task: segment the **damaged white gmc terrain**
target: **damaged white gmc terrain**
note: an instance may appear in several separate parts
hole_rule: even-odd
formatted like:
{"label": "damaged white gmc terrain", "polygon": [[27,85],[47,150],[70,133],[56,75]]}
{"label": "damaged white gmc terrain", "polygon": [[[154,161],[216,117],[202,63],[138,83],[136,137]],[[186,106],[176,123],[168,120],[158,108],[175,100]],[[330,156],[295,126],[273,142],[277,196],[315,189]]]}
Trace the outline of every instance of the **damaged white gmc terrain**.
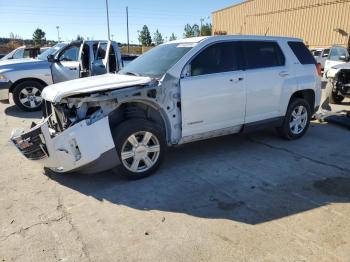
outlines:
{"label": "damaged white gmc terrain", "polygon": [[42,94],[44,119],[28,131],[14,130],[11,139],[20,151],[29,159],[43,161],[44,166],[58,172],[97,172],[118,167],[121,173],[132,179],[137,179],[153,174],[162,160],[167,146],[172,146],[209,138],[236,133],[261,125],[276,127],[280,134],[290,140],[302,137],[309,127],[310,118],[319,106],[321,88],[314,59],[300,39],[256,36],[220,36],[212,37],[193,38],[166,43],[151,50],[132,62],[119,73],[86,78],[57,84],[45,88]]}

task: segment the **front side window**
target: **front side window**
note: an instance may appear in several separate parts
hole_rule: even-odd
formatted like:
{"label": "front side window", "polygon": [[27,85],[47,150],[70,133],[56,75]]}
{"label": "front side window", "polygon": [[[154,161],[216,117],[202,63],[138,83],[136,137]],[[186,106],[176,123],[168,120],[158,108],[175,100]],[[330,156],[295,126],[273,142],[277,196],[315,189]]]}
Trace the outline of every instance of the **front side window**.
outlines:
{"label": "front side window", "polygon": [[74,45],[70,46],[61,53],[59,57],[59,61],[78,61],[78,57],[80,46],[79,46]]}
{"label": "front side window", "polygon": [[245,56],[246,69],[253,69],[273,67],[282,66],[285,64],[285,58],[279,46],[276,42],[252,41],[245,41],[247,42],[242,42],[242,44]]}
{"label": "front side window", "polygon": [[217,73],[235,71],[240,69],[239,54],[238,50],[240,45],[236,42],[224,42],[212,45],[208,47],[198,55],[194,59],[191,63],[191,76],[195,76],[213,74]]}

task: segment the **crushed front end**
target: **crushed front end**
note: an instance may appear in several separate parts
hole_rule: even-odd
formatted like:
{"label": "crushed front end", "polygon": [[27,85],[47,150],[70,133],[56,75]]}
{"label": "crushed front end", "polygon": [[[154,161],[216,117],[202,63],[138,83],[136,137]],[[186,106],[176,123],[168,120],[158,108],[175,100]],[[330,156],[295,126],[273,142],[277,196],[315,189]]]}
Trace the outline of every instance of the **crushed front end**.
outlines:
{"label": "crushed front end", "polygon": [[80,108],[66,104],[53,104],[47,101],[43,101],[43,120],[37,124],[33,124],[29,131],[18,130],[14,130],[11,136],[11,140],[15,145],[27,159],[41,161],[45,167],[57,172],[69,172],[78,170],[91,173],[106,170],[114,167],[119,164],[112,135],[110,129],[108,116],[102,113],[101,108],[97,106],[89,108],[84,103],[80,103]]}

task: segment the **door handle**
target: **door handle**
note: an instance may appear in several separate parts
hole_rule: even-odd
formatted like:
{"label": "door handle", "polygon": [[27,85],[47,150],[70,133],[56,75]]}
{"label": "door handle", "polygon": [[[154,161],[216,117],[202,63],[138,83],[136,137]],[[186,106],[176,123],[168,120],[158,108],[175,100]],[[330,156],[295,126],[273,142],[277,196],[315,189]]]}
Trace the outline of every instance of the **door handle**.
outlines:
{"label": "door handle", "polygon": [[289,72],[287,71],[281,71],[279,74],[279,76],[284,77],[288,76],[289,74]]}
{"label": "door handle", "polygon": [[242,77],[238,77],[234,78],[231,78],[230,81],[231,82],[237,83],[244,80],[244,78]]}
{"label": "door handle", "polygon": [[70,67],[69,70],[77,70],[77,68],[74,68]]}

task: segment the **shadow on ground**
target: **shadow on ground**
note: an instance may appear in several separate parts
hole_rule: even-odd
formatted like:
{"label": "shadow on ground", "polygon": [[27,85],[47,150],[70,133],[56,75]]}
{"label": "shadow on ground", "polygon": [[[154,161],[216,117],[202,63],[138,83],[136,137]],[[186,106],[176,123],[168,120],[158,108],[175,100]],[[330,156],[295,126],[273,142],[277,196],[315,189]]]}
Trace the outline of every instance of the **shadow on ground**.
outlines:
{"label": "shadow on ground", "polygon": [[[324,176],[308,173],[302,165],[308,165],[308,160],[292,153],[267,147],[260,143],[256,143],[254,134],[245,135],[231,136],[195,143],[169,150],[163,165],[154,176],[138,181],[128,181],[111,172],[89,175],[78,174],[62,175],[49,172],[45,172],[50,178],[65,186],[102,201],[106,200],[118,205],[123,205],[140,210],[156,210],[182,213],[198,217],[214,219],[227,219],[252,224],[258,224],[288,216],[336,202],[350,202],[350,173],[346,170],[335,170]],[[269,139],[278,139],[273,132],[267,131],[262,137]],[[318,168],[323,169],[329,168],[321,164]],[[280,143],[291,143],[284,141]]]}
{"label": "shadow on ground", "polygon": [[13,106],[10,106],[5,109],[5,113],[6,115],[18,118],[24,118],[28,119],[34,118],[39,119],[42,117],[42,113],[41,111],[33,112],[27,112],[23,111],[16,106],[15,105],[11,105]]}

